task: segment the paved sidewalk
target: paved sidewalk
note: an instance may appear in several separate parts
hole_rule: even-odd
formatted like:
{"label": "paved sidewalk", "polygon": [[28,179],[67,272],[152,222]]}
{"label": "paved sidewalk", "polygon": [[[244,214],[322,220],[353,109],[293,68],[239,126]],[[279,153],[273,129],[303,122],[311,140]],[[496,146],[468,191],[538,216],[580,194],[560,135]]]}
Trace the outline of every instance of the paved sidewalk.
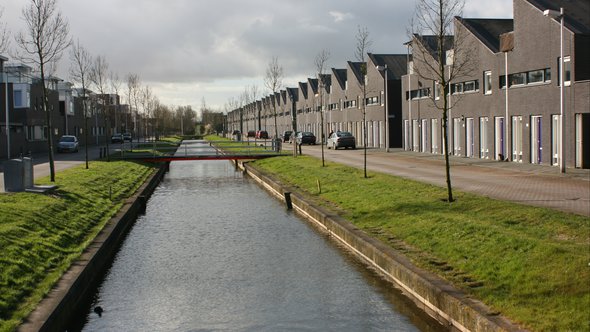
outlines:
{"label": "paved sidewalk", "polygon": [[[451,157],[451,178],[453,190],[466,191],[501,200],[507,200],[529,205],[546,207],[590,217],[590,170],[569,168],[562,175],[557,167],[510,162],[504,162],[458,157]],[[424,153],[410,152],[392,148],[389,153],[378,149],[367,149],[367,169],[412,179],[436,185],[446,187],[444,156]],[[364,160],[364,152],[362,148],[355,150],[332,150],[324,147],[324,156],[326,160],[338,162],[356,167],[363,168]],[[321,146],[302,146],[303,154],[321,158]],[[292,145],[286,144],[283,149],[290,149]]]}

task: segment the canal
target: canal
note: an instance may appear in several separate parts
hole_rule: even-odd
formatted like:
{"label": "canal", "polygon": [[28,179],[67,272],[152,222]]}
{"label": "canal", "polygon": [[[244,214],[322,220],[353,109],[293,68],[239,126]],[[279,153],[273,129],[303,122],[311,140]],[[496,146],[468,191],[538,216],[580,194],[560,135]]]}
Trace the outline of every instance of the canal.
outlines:
{"label": "canal", "polygon": [[[172,162],[169,172],[148,202],[146,214],[140,217],[126,238],[87,309],[69,330],[98,331],[442,331],[442,327],[421,312],[392,285],[364,266],[325,235],[284,207],[226,161]],[[98,305],[104,310],[101,317],[92,310]]]}

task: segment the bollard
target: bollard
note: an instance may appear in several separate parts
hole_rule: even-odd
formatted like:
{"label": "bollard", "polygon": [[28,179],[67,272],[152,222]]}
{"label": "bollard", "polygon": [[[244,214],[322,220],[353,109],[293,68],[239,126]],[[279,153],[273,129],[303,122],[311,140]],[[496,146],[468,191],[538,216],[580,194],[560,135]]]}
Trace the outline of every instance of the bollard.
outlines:
{"label": "bollard", "polygon": [[292,205],[291,194],[290,192],[284,192],[284,194],[286,205],[288,210],[290,210],[292,209]]}
{"label": "bollard", "polygon": [[102,148],[99,148],[99,158],[102,159],[103,157],[103,152]]}

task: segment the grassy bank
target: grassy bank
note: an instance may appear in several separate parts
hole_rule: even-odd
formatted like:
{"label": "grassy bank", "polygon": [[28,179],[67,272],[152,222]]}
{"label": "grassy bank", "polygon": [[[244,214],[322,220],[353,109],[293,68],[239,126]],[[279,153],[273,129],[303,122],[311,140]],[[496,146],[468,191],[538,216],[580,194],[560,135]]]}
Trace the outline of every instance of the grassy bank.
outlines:
{"label": "grassy bank", "polygon": [[[155,169],[152,165],[121,161],[103,162],[90,162],[90,168],[86,169],[82,165],[56,173],[57,190],[48,195],[25,193],[1,194],[0,200],[0,331],[12,331],[37,304],[106,223],[120,208],[126,198],[130,197]],[[37,184],[49,183],[48,178],[36,180]]]}
{"label": "grassy bank", "polygon": [[[550,210],[494,200],[466,193],[455,193],[457,201],[451,204],[444,202],[446,189],[382,174],[371,173],[368,179],[363,178],[362,170],[332,163],[322,168],[320,160],[304,156],[299,158],[282,157],[260,160],[250,164],[273,175],[281,181],[289,184],[319,204],[336,211],[366,232],[410,257],[416,265],[434,272],[485,303],[503,315],[533,331],[588,331],[590,300],[590,218]],[[318,179],[322,187],[319,194]]]}

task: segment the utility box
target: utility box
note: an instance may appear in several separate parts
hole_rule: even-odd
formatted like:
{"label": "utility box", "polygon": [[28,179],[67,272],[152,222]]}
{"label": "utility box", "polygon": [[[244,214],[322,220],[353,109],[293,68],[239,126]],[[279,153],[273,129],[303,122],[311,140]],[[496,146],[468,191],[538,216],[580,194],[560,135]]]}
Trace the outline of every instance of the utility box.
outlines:
{"label": "utility box", "polygon": [[25,190],[24,177],[24,172],[23,161],[20,159],[12,159],[4,162],[4,192],[20,192]]}
{"label": "utility box", "polygon": [[23,181],[25,189],[32,188],[34,185],[33,165],[32,158],[27,157],[23,158],[22,157],[23,167]]}

